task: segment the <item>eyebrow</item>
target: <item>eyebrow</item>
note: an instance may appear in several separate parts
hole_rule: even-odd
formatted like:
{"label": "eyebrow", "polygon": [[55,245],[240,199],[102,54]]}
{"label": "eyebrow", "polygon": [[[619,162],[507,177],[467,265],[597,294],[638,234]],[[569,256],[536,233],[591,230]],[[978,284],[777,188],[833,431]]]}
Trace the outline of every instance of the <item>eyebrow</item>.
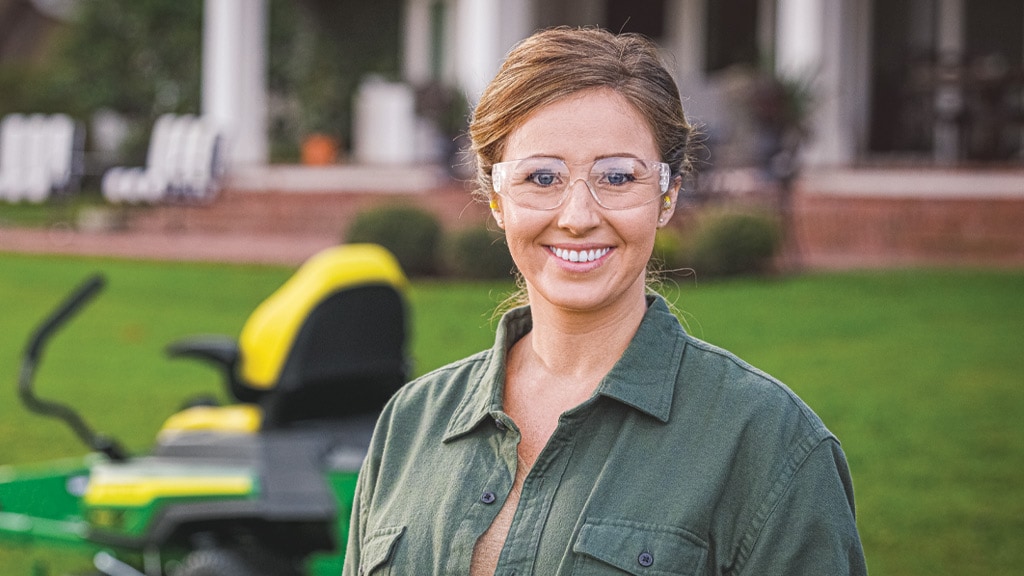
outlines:
{"label": "eyebrow", "polygon": [[[592,164],[604,159],[615,158],[619,158],[644,159],[639,155],[627,152],[613,153],[603,154],[593,158],[593,159],[577,163],[573,163],[573,165]],[[516,161],[538,159],[547,159],[558,160],[569,166],[569,162],[561,156],[545,154],[534,154],[509,161]]]}

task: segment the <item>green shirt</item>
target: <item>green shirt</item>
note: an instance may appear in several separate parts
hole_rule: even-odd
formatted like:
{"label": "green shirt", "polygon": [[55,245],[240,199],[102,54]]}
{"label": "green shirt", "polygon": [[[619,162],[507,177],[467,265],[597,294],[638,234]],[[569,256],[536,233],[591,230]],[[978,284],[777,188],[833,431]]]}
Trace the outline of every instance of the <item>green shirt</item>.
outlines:
{"label": "green shirt", "polygon": [[[855,523],[852,483],[841,446],[816,415],[790,389],[727,352],[687,335],[662,298],[654,297],[629,347],[589,400],[562,414],[556,429],[527,476],[496,574],[506,576],[586,574],[812,576],[867,573]],[[519,431],[501,407],[507,349],[532,328],[529,308],[519,308],[503,316],[493,348],[429,373],[402,388],[383,411],[359,479],[344,574],[468,574],[475,541],[490,525],[513,486]]]}

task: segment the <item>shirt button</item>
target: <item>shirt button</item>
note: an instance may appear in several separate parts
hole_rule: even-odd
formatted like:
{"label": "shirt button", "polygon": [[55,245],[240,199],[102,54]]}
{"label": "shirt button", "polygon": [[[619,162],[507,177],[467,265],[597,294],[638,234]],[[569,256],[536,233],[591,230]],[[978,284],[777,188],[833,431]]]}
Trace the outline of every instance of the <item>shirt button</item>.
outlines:
{"label": "shirt button", "polygon": [[493,492],[489,491],[485,491],[482,495],[480,499],[481,502],[488,505],[494,503],[496,500],[496,496]]}
{"label": "shirt button", "polygon": [[649,567],[653,565],[654,561],[653,555],[648,552],[642,552],[638,557],[638,562],[641,566],[645,567]]}
{"label": "shirt button", "polygon": [[497,418],[495,420],[495,424],[497,428],[501,431],[505,431],[506,427],[505,423],[501,420]]}

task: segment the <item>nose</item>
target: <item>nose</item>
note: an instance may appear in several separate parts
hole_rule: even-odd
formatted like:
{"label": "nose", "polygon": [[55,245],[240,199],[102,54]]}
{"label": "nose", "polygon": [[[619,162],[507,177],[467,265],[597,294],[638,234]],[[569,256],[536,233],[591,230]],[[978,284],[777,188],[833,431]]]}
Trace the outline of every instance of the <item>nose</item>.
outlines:
{"label": "nose", "polygon": [[[571,181],[567,188],[564,202],[559,211],[558,226],[574,234],[579,235],[596,226],[600,223],[599,205],[595,194],[588,181],[582,178]],[[578,186],[581,181],[583,186]]]}

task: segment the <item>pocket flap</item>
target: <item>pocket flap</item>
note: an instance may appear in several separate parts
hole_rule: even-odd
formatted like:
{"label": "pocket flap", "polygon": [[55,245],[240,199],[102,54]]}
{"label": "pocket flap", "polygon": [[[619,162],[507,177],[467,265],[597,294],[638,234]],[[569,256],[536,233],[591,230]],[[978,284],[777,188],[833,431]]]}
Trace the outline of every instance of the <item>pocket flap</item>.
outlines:
{"label": "pocket flap", "polygon": [[405,526],[396,526],[377,529],[370,533],[363,543],[361,552],[360,573],[368,573],[388,561],[398,541],[405,530]]}
{"label": "pocket flap", "polygon": [[588,520],[582,528],[573,547],[574,552],[586,555],[633,575],[672,574],[686,575],[699,574],[707,553],[706,544],[693,534],[685,530],[674,527],[620,520]]}

